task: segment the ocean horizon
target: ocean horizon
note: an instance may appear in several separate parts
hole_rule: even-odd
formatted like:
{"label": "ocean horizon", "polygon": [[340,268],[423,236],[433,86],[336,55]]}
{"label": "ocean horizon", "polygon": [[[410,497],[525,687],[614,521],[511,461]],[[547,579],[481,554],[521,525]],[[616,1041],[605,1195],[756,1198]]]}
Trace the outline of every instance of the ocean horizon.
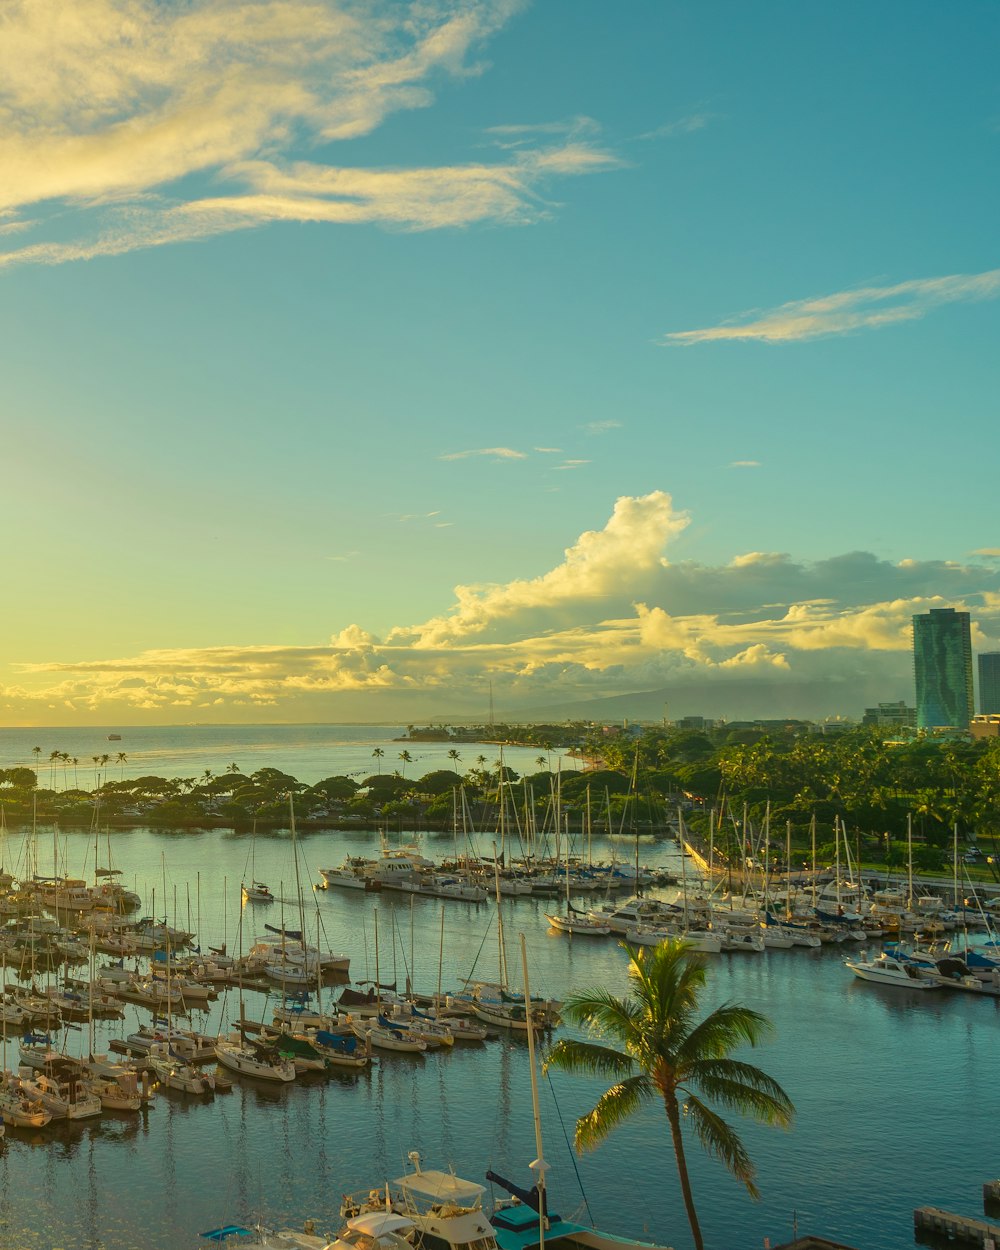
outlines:
{"label": "ocean horizon", "polygon": [[[442,767],[464,772],[483,756],[491,767],[499,760],[499,742],[430,742],[405,738],[406,725],[397,722],[359,723],[326,723],[227,725],[184,724],[168,726],[0,727],[0,768],[29,767],[37,771],[40,785],[55,789],[94,787],[97,774],[103,770],[111,781],[151,775],[174,778],[225,772],[235,763],[245,776],[263,767],[277,767],[309,785],[336,774],[357,777],[405,770],[405,776],[416,777]],[[580,761],[560,750],[503,745],[504,764],[519,772],[537,772],[539,757],[565,768],[579,768]],[[408,762],[398,759],[404,749],[412,756]],[[448,754],[457,749],[458,762]],[[70,757],[56,760],[52,753]],[[107,763],[95,762],[106,754]]]}

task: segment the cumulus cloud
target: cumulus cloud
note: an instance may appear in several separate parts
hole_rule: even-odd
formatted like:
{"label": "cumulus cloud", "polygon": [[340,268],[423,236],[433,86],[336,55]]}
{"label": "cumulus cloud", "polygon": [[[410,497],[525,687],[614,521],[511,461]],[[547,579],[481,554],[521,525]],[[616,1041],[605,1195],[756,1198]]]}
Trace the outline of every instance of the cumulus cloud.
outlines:
{"label": "cumulus cloud", "polygon": [[664,339],[665,344],[688,345],[706,342],[748,340],[775,343],[800,341],[920,319],[935,309],[949,303],[992,299],[1000,295],[1000,268],[983,272],[910,280],[892,285],[860,287],[825,296],[789,302],[765,313],[751,313],[714,327],[668,333]]}
{"label": "cumulus cloud", "polygon": [[67,708],[80,717],[168,716],[180,708],[221,709],[219,715],[295,718],[456,715],[480,712],[488,680],[506,708],[527,708],[646,690],[669,694],[672,706],[714,714],[798,714],[855,713],[879,699],[912,698],[911,617],[932,607],[965,607],[973,613],[976,647],[1000,650],[1000,575],[994,563],[906,560],[894,563],[860,551],[806,564],[780,552],[744,552],[715,567],[672,558],[690,519],[664,491],[618,499],[604,527],[584,532],[544,574],[494,585],[460,585],[451,608],[422,623],[400,624],[381,639],[356,623],[316,645],[149,650],[135,656],[77,662],[39,661],[19,665],[18,685],[0,689],[0,707],[29,719],[32,709]]}
{"label": "cumulus cloud", "polygon": [[0,216],[3,232],[27,235],[22,246],[0,253],[0,266],[27,263],[53,264],[200,238],[274,221],[344,223],[373,222],[404,229],[438,229],[487,220],[506,223],[536,220],[551,211],[543,190],[550,179],[613,169],[618,159],[594,143],[595,126],[583,123],[526,131],[503,160],[426,167],[357,168],[307,158],[310,151],[369,134],[394,112],[428,107],[441,82],[483,72],[478,53],[520,7],[518,0],[410,0],[406,2],[338,0],[196,0],[174,7],[143,0],[11,0],[4,10],[0,43]]}
{"label": "cumulus cloud", "polygon": [[530,630],[588,605],[591,613],[599,602],[606,609],[617,600],[623,607],[630,602],[634,589],[664,564],[663,549],[668,538],[684,529],[689,522],[686,514],[675,511],[671,497],[662,491],[645,496],[619,498],[604,530],[585,532],[565,553],[564,562],[540,577],[492,587],[456,587],[457,603],[449,614],[414,627],[400,628],[389,637],[408,638],[422,646],[442,646],[488,630],[496,632],[516,621],[517,630]]}

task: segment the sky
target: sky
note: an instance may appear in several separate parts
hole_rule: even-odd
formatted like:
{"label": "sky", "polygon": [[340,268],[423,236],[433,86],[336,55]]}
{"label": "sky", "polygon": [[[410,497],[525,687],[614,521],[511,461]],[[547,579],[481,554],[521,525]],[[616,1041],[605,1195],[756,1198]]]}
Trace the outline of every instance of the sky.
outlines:
{"label": "sky", "polygon": [[995,63],[1000,17],[996,2],[641,0],[625,5],[519,0],[10,0],[0,15],[0,386],[5,594],[0,654],[0,724],[19,725],[485,718],[491,689],[498,718],[657,690],[673,715],[858,717],[873,702],[913,698],[909,619],[932,606],[970,610],[976,650],[1000,649],[1000,530],[996,508],[1000,248],[997,241],[1000,98]]}

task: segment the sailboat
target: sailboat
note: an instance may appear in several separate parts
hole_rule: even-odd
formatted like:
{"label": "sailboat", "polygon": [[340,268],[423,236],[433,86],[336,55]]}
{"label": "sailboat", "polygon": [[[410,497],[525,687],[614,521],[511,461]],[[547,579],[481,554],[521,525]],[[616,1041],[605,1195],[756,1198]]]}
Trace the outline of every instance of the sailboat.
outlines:
{"label": "sailboat", "polygon": [[374,910],[376,1017],[352,1019],[352,1028],[358,1039],[365,1042],[368,1047],[411,1053],[423,1053],[429,1048],[426,1040],[411,1033],[402,1022],[392,1022],[384,1015],[381,994],[379,955],[378,910]]}
{"label": "sailboat", "polygon": [[271,903],[275,902],[275,897],[267,884],[258,880],[256,875],[255,860],[256,821],[254,821],[252,832],[251,851],[251,866],[250,883],[243,882],[241,886],[242,901],[252,903]]}
{"label": "sailboat", "polygon": [[[601,918],[588,913],[575,910],[570,902],[570,882],[569,843],[567,837],[564,864],[566,914],[552,913],[545,913],[545,917],[548,921],[551,928],[561,932],[594,936],[607,936],[611,931],[610,925],[606,924]],[[558,830],[561,815],[561,772],[557,772],[555,804],[555,823]]]}
{"label": "sailboat", "polygon": [[558,1023],[558,1003],[551,1000],[530,1000],[526,994],[522,997],[510,993],[507,984],[507,964],[503,930],[503,916],[498,877],[498,864],[495,856],[494,867],[497,911],[499,982],[466,980],[466,994],[457,997],[469,1002],[474,1015],[484,1023],[516,1032],[526,1033],[529,1027],[529,1013],[533,1018],[537,1028],[552,1028]]}

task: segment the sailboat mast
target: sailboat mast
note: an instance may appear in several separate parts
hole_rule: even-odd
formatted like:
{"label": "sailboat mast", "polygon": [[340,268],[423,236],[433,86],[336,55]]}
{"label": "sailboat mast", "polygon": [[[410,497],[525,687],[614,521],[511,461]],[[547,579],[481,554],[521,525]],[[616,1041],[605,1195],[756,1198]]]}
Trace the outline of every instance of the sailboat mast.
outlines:
{"label": "sailboat mast", "polygon": [[444,946],[444,906],[442,903],[440,922],[439,951],[439,962],[437,983],[436,1012],[440,1011],[442,996],[443,944]]}
{"label": "sailboat mast", "polygon": [[689,925],[688,916],[688,902],[686,872],[685,828],[681,809],[679,805],[677,810],[678,826],[678,831],[681,844],[681,867],[684,929],[687,930]]}
{"label": "sailboat mast", "polygon": [[[306,952],[304,913],[297,848],[294,806],[294,795],[290,792],[289,796],[290,818],[290,829],[292,845],[296,892],[299,916],[299,927],[303,949],[304,963]],[[320,954],[317,950],[317,960]]]}
{"label": "sailboat mast", "polygon": [[493,844],[494,858],[495,894],[496,898],[498,927],[498,969],[501,988],[505,990],[508,986],[503,930],[503,923],[499,877],[499,867],[496,843]]}
{"label": "sailboat mast", "polygon": [[840,827],[839,816],[835,816],[835,891],[838,914],[841,914],[840,858]]}
{"label": "sailboat mast", "polygon": [[530,1166],[536,1177],[536,1185],[539,1197],[538,1209],[539,1215],[539,1250],[544,1250],[544,1239],[547,1205],[545,1199],[545,1176],[548,1166],[544,1159],[535,1055],[534,1034],[534,1023],[532,1014],[525,937],[522,932],[520,939],[525,1000],[528,1050],[534,1128],[537,1156]]}
{"label": "sailboat mast", "polygon": [[912,911],[913,905],[913,867],[912,844],[912,814],[910,811],[907,818],[907,862],[908,866],[907,873],[907,908]]}
{"label": "sailboat mast", "polygon": [[785,867],[785,888],[786,910],[786,920],[790,920],[791,916],[791,883],[792,879],[791,874],[791,833],[792,823],[789,818],[786,822],[786,844]]}

